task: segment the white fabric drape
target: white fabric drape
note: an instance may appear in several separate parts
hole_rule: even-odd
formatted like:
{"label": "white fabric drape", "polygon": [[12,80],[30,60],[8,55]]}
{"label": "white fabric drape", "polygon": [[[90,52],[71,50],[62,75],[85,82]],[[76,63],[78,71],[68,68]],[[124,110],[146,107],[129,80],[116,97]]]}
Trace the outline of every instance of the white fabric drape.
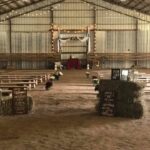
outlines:
{"label": "white fabric drape", "polygon": [[[87,35],[81,38],[82,37],[76,37],[76,39],[77,39],[81,42],[83,43],[86,42],[88,43],[88,49],[87,53],[90,53],[91,51],[91,43],[90,34],[90,30],[88,29]],[[65,38],[61,38],[60,33],[57,34],[59,34],[58,37],[57,42],[57,46],[58,52],[60,52],[61,46],[60,46],[62,42],[64,44],[71,40],[71,37]]]}
{"label": "white fabric drape", "polygon": [[87,36],[83,38],[77,37],[78,40],[82,42],[85,42],[90,38]]}
{"label": "white fabric drape", "polygon": [[92,52],[91,51],[91,40],[89,35],[88,40],[88,53]]}
{"label": "white fabric drape", "polygon": [[61,43],[65,43],[71,40],[69,39],[71,38],[64,39],[60,39],[62,38],[59,39]]}

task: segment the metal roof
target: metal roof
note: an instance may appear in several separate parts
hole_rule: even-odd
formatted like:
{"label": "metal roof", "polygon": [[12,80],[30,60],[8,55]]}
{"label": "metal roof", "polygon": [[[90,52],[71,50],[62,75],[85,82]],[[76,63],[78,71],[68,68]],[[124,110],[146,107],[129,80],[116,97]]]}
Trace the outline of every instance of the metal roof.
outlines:
{"label": "metal roof", "polygon": [[149,15],[150,15],[150,0],[102,0],[107,2],[109,3],[121,6],[125,8],[132,9],[130,10],[135,10],[142,13]]}
{"label": "metal roof", "polygon": [[[148,14],[150,15],[150,0],[102,0],[107,2],[109,3],[117,5],[130,9],[138,11],[143,13]],[[31,5],[35,4],[39,2],[46,1],[44,0],[0,0],[0,15],[11,12],[12,10],[16,10],[21,8],[30,6]],[[93,4],[95,1],[93,0]],[[48,0],[50,1],[52,0]]]}
{"label": "metal roof", "polygon": [[[0,0],[0,20],[3,21],[7,20],[8,19],[16,17],[20,15],[34,11],[45,7],[54,5],[58,3],[65,2],[65,0]],[[112,4],[116,6],[117,5],[128,9],[135,10],[139,12],[143,13],[147,15],[150,15],[150,0],[81,0],[83,3],[83,1],[86,2],[91,3],[95,5],[99,4],[101,2],[107,2],[108,4]]]}
{"label": "metal roof", "polygon": [[40,1],[43,1],[41,0],[0,0],[0,15],[7,13],[13,10],[16,10],[21,8],[26,7],[32,4],[36,3]]}
{"label": "metal roof", "polygon": [[4,21],[12,18],[17,17],[24,14],[29,13],[33,11],[38,10],[43,8],[52,6],[58,3],[60,3],[64,1],[65,0],[0,0],[0,21]]}

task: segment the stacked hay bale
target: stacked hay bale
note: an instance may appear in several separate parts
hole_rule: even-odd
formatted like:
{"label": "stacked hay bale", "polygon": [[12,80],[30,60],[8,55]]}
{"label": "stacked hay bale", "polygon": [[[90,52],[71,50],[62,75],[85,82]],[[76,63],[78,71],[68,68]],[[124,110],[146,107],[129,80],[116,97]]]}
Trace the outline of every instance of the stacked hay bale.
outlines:
{"label": "stacked hay bale", "polygon": [[33,103],[32,96],[27,96],[27,101],[28,111],[30,112],[31,111],[33,107]]}
{"label": "stacked hay bale", "polygon": [[106,91],[110,91],[115,92],[115,97],[113,98],[114,104],[114,116],[123,117],[137,118],[137,119],[142,117],[143,115],[143,109],[142,100],[143,90],[142,92],[143,86],[141,85],[133,82],[129,82],[117,80],[101,80],[99,85],[97,88],[99,92],[98,96],[99,102],[96,107],[97,111],[102,115],[100,108],[102,107],[104,101],[104,97],[102,96]]}
{"label": "stacked hay bale", "polygon": [[[2,99],[4,100],[0,100],[0,115],[13,115],[12,101],[12,97],[8,98],[7,99],[5,98]],[[28,111],[29,113],[32,109],[33,105],[33,101],[31,96],[28,96],[27,99],[27,105],[28,109],[27,107]]]}
{"label": "stacked hay bale", "polygon": [[10,97],[9,99],[1,100],[0,103],[0,115],[11,115],[12,113],[12,100]]}

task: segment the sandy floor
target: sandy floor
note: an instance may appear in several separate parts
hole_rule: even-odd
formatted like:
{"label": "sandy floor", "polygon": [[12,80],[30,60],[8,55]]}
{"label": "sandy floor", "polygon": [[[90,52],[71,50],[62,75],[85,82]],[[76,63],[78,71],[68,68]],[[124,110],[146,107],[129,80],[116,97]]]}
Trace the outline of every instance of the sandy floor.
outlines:
{"label": "sandy floor", "polygon": [[146,106],[145,110],[145,114],[143,118],[139,120],[134,120],[121,118],[117,118],[101,117],[97,115],[94,108],[97,101],[96,94],[90,80],[85,78],[85,71],[77,70],[70,71],[64,71],[64,75],[60,81],[56,81],[50,91],[44,91],[44,85],[38,86],[35,90],[30,92],[33,98],[34,102],[34,107],[32,113],[28,115],[8,117],[0,117],[0,150],[93,150],[150,150],[150,101],[148,96],[146,96],[145,104]]}

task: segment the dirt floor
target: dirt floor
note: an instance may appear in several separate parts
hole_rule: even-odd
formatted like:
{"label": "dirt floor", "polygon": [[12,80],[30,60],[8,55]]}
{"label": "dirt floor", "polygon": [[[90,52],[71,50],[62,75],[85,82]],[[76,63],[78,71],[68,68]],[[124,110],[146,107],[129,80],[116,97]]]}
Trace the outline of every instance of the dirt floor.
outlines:
{"label": "dirt floor", "polygon": [[44,84],[39,86],[34,90],[29,92],[30,95],[32,95],[34,103],[33,111],[28,115],[24,115],[7,117],[1,116],[0,119],[0,150],[93,150],[150,150],[150,98],[147,94],[145,101],[145,113],[143,118],[138,120],[121,118],[104,117],[98,116],[95,110],[95,105],[97,101],[96,93],[90,79],[87,79],[85,75],[85,70],[64,70],[64,75],[59,81],[55,81],[53,87],[49,91],[45,91]]}

